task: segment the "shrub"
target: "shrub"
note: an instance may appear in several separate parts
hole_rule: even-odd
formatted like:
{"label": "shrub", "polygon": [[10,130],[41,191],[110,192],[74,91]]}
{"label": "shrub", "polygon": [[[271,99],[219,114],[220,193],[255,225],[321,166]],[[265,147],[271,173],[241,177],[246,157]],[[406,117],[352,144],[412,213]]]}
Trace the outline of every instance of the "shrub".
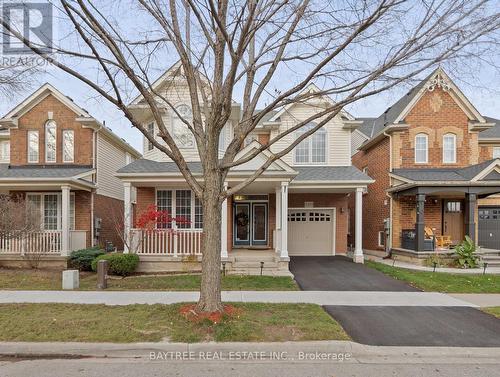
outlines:
{"label": "shrub", "polygon": [[69,259],[69,267],[77,269],[81,271],[92,271],[91,263],[95,259],[100,256],[104,254],[104,251],[96,247],[91,248],[83,249],[71,252]]}
{"label": "shrub", "polygon": [[460,267],[465,268],[474,268],[478,266],[478,257],[475,253],[476,249],[475,244],[469,236],[465,236],[465,240],[455,247],[454,252],[457,257],[457,262]]}
{"label": "shrub", "polygon": [[109,268],[108,272],[112,275],[127,276],[134,272],[137,267],[139,263],[139,259],[138,255],[134,254],[109,253],[111,254],[101,255],[92,261],[92,270],[95,271],[97,270],[97,262],[100,260],[109,260]]}

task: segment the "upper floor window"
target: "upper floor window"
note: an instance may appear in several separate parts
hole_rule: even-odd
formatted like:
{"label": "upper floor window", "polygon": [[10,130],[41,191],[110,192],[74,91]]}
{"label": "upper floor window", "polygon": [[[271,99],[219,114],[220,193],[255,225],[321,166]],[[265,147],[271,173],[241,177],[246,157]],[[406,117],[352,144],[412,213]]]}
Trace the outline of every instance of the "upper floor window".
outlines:
{"label": "upper floor window", "polygon": [[[148,134],[154,137],[154,123],[151,123],[147,125],[147,130]],[[154,147],[152,142],[148,140],[148,143],[147,150],[150,151],[154,149]]]}
{"label": "upper floor window", "polygon": [[56,149],[57,135],[56,137],[57,128],[56,124],[54,120],[48,120],[45,126],[45,162],[56,162]]}
{"label": "upper floor window", "polygon": [[74,131],[72,130],[64,130],[62,135],[63,139],[63,162],[67,163],[68,162],[74,162]]}
{"label": "upper floor window", "polygon": [[[326,163],[326,129],[321,128],[299,143],[295,148],[295,164],[321,164]],[[314,123],[310,123],[302,128],[299,132],[298,130],[295,136],[299,137],[303,134],[316,126]]]}
{"label": "upper floor window", "polygon": [[177,113],[173,112],[172,121],[172,129],[173,137],[180,149],[181,148],[194,148],[195,144],[194,137],[192,133],[185,122],[192,124],[193,115],[191,109],[188,105],[183,104],[176,107]]}
{"label": "upper floor window", "polygon": [[428,138],[427,134],[420,133],[415,136],[415,163],[427,163],[428,161]]}
{"label": "upper floor window", "polygon": [[454,134],[448,133],[443,136],[443,163],[456,163],[456,135]]}
{"label": "upper floor window", "polygon": [[497,159],[495,158],[500,158],[500,147],[496,146],[497,147],[493,147],[493,149],[492,158]]}
{"label": "upper floor window", "polygon": [[6,162],[10,161],[10,141],[6,140],[7,141],[1,141],[0,144],[0,161]]}
{"label": "upper floor window", "polygon": [[28,154],[27,159],[29,163],[38,163],[39,161],[39,135],[38,131],[30,130],[32,131],[28,131],[27,135],[28,141]]}

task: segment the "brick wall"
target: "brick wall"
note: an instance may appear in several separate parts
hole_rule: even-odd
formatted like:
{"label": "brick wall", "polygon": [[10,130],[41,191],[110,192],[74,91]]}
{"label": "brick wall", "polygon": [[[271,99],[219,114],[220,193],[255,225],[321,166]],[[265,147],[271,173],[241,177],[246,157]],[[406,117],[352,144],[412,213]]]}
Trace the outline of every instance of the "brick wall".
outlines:
{"label": "brick wall", "polygon": [[92,193],[85,191],[75,191],[75,230],[86,230],[86,243],[88,247],[92,246],[91,231],[92,224],[91,213],[92,203],[91,197]]}
{"label": "brick wall", "polygon": [[[376,181],[368,186],[368,192],[363,195],[363,247],[370,250],[383,249],[378,244],[378,232],[384,230],[384,219],[389,217],[390,210],[389,201],[389,197],[385,194],[390,185],[388,173],[390,167],[389,158],[389,138],[386,138],[379,143],[366,151],[360,151],[355,154],[352,159],[352,164],[362,171],[366,166],[367,174]],[[349,199],[349,205],[351,216],[350,243],[354,245],[355,201],[355,194],[353,193]]]}
{"label": "brick wall", "polygon": [[289,194],[288,203],[289,208],[303,208],[305,202],[310,201],[314,202],[314,207],[320,208],[321,207],[332,207],[336,208],[336,226],[335,243],[336,253],[341,254],[347,252],[348,205],[348,196],[345,194],[327,194],[323,193],[305,194],[296,194],[293,193]]}
{"label": "brick wall", "polygon": [[88,165],[92,165],[92,138],[93,132],[91,129],[83,128],[81,124],[75,121],[77,115],[53,96],[49,95],[25,114],[19,118],[19,127],[11,130],[11,165],[17,166],[27,164],[27,130],[37,130],[39,134],[39,164],[45,164],[45,124],[48,119],[48,112],[53,112],[53,119],[57,125],[57,149],[56,164],[62,164],[62,130],[74,130],[75,141],[74,146],[74,164]]}
{"label": "brick wall", "polygon": [[98,239],[99,245],[104,246],[107,241],[112,242],[119,250],[123,250],[123,240],[119,233],[122,229],[121,221],[123,220],[124,212],[124,201],[98,194],[94,194],[94,216],[102,219],[100,234]]}
{"label": "brick wall", "polygon": [[142,213],[146,212],[148,206],[152,204],[156,206],[155,197],[155,187],[137,187],[136,204],[135,212],[137,216],[134,217],[135,221],[139,217],[140,217]]}
{"label": "brick wall", "polygon": [[[395,156],[400,156],[401,168],[411,168],[462,167],[478,163],[479,159],[479,149],[477,139],[477,133],[471,133],[468,129],[468,117],[448,93],[437,87],[433,92],[427,92],[415,105],[406,117],[404,122],[410,125],[408,130],[400,134],[401,142],[394,149]],[[445,133],[452,133],[456,135],[457,163],[453,164],[443,164],[442,138]],[[424,133],[428,135],[428,164],[415,164],[415,158],[414,141],[417,133]]]}

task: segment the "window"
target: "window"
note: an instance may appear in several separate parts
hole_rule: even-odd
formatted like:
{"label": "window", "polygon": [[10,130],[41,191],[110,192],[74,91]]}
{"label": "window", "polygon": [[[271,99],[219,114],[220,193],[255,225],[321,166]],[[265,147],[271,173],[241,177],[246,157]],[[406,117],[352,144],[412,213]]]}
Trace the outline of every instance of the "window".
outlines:
{"label": "window", "polygon": [[49,119],[45,126],[45,162],[56,162],[56,147],[57,137],[56,135],[57,129],[55,121]]}
{"label": "window", "polygon": [[[192,124],[192,113],[191,108],[187,105],[183,105],[176,106],[177,113],[173,112],[172,121],[172,129],[173,137],[181,149],[182,148],[193,148],[195,147],[193,134],[192,133],[184,121]],[[178,113],[180,117],[176,114]]]}
{"label": "window", "polygon": [[[326,163],[326,129],[321,128],[298,144],[295,148],[295,164],[321,164]],[[316,126],[314,123],[310,123],[302,128],[301,130],[296,133],[296,137],[299,137]]]}
{"label": "window", "polygon": [[492,158],[500,158],[500,148],[499,146],[495,146],[494,148],[493,146],[493,153]]}
{"label": "window", "polygon": [[63,137],[63,162],[74,162],[74,131],[72,130],[64,130],[62,135]]}
{"label": "window", "polygon": [[39,161],[39,136],[38,131],[28,131],[28,162],[31,163],[38,163]]}
{"label": "window", "polygon": [[[160,211],[168,211],[172,217],[179,217],[185,219],[185,222],[179,222],[176,226],[180,229],[202,229],[203,225],[203,210],[201,201],[197,198],[191,190],[157,190],[156,199],[157,197],[157,209]],[[170,228],[172,224],[157,224],[157,228]]]}
{"label": "window", "polygon": [[450,134],[445,134],[443,137],[443,163],[456,163],[456,134],[452,134],[448,133]]}
{"label": "window", "polygon": [[[154,138],[154,123],[151,123],[147,125],[147,130],[148,134],[153,136]],[[150,151],[154,149],[153,143],[152,142],[148,140],[148,143],[147,150]]]}
{"label": "window", "polygon": [[385,245],[385,231],[379,231],[378,234],[378,246],[380,247],[384,247]]}
{"label": "window", "polygon": [[428,161],[428,136],[425,134],[420,133],[415,136],[415,163],[427,163]]}
{"label": "window", "polygon": [[[62,197],[60,193],[49,193],[37,194],[27,193],[27,200],[31,205],[32,210],[40,215],[41,228],[45,230],[60,230],[62,226]],[[75,197],[74,193],[70,193],[70,207],[69,222],[71,231],[75,229]]]}
{"label": "window", "polygon": [[3,162],[9,162],[10,160],[10,142],[8,141],[4,141],[0,142],[0,161]]}

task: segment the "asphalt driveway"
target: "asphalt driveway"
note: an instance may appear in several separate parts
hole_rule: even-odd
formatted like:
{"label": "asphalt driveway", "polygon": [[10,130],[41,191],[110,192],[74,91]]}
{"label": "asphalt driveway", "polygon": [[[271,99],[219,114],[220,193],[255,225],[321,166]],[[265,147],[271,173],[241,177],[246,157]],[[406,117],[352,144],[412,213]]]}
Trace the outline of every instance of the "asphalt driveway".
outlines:
{"label": "asphalt driveway", "polygon": [[380,272],[360,264],[353,263],[351,259],[341,256],[292,256],[290,262],[290,270],[294,275],[295,279],[302,290],[327,291],[392,291],[405,292],[417,291],[419,290],[403,282],[399,281],[387,276]]}
{"label": "asphalt driveway", "polygon": [[338,321],[354,341],[368,345],[391,346],[438,346],[461,347],[500,347],[500,320],[477,309],[464,307],[380,307],[324,306],[325,310]]}

